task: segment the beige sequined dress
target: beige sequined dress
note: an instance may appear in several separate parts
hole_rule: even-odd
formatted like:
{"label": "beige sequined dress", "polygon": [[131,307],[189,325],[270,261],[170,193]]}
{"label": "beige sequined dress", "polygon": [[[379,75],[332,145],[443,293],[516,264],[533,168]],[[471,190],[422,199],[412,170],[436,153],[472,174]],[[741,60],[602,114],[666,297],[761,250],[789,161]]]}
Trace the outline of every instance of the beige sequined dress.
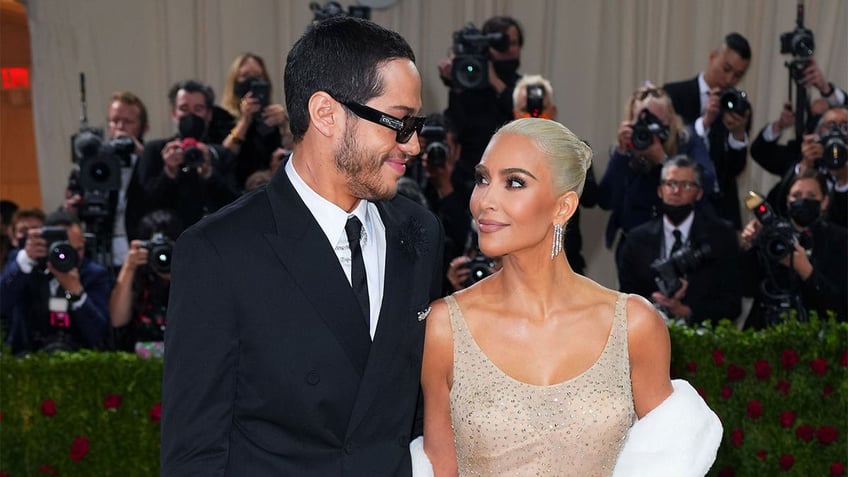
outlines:
{"label": "beige sequined dress", "polygon": [[531,385],[512,378],[496,367],[480,349],[467,328],[462,312],[452,296],[447,297],[454,340],[454,377],[450,397],[452,427],[454,432],[460,476],[610,476],[626,434],[635,417],[632,399],[628,354],[625,303],[626,295],[620,294],[616,302],[613,323],[606,345],[597,361],[587,370],[565,382],[548,386]]}

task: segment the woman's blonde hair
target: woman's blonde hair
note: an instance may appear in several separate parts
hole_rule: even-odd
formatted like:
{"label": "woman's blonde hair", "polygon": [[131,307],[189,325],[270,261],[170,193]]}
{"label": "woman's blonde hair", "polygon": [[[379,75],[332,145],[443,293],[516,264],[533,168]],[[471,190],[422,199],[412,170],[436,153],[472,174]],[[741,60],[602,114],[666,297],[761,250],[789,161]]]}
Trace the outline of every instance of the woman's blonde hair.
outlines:
{"label": "woman's blonde hair", "polygon": [[627,120],[632,121],[639,115],[640,111],[635,110],[636,101],[642,101],[649,97],[652,97],[664,106],[667,112],[669,132],[668,137],[663,143],[663,148],[668,156],[673,156],[677,154],[680,142],[685,142],[689,140],[689,134],[684,124],[682,117],[675,111],[672,100],[665,90],[648,82],[634,91],[630,97],[626,106],[627,114]]}
{"label": "woman's blonde hair", "polygon": [[509,134],[521,135],[529,138],[548,159],[552,173],[554,190],[557,196],[569,191],[575,191],[579,197],[582,193],[587,172],[592,162],[593,153],[588,144],[559,122],[553,120],[538,118],[522,118],[507,123],[497,131],[496,135]]}
{"label": "woman's blonde hair", "polygon": [[222,94],[221,106],[231,114],[236,117],[240,117],[240,112],[239,103],[241,98],[236,96],[234,92],[235,84],[237,80],[239,70],[246,60],[252,59],[260,65],[262,72],[262,77],[269,85],[269,99],[271,96],[271,83],[264,60],[259,56],[253,53],[246,52],[237,56],[232,63],[228,72]]}

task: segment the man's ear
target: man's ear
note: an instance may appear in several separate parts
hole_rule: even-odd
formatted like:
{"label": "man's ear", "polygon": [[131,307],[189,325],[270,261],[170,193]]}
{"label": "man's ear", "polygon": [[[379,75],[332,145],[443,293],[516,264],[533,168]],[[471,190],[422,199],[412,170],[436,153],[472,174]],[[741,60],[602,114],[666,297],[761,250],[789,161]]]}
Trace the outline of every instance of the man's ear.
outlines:
{"label": "man's ear", "polygon": [[576,212],[579,206],[579,197],[575,191],[568,191],[560,196],[557,200],[557,210],[555,220],[556,223],[566,224]]}
{"label": "man's ear", "polygon": [[327,93],[323,91],[317,91],[309,98],[308,107],[310,126],[315,128],[321,134],[327,137],[333,136],[339,128],[344,126],[344,122],[342,119],[344,112],[341,104],[336,101]]}

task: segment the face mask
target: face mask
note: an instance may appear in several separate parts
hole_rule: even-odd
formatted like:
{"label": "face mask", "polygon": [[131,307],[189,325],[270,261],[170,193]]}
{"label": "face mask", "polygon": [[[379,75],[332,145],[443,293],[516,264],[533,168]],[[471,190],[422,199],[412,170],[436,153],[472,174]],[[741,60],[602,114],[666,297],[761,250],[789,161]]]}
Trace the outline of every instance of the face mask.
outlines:
{"label": "face mask", "polygon": [[244,97],[250,90],[253,82],[261,80],[260,78],[248,77],[234,84],[233,92],[235,97],[240,98]]}
{"label": "face mask", "polygon": [[693,204],[675,205],[670,205],[663,202],[661,208],[663,213],[673,224],[678,225],[686,219],[693,210]]}
{"label": "face mask", "polygon": [[204,119],[199,116],[192,114],[188,114],[179,118],[178,127],[178,131],[181,138],[193,138],[199,140],[204,137],[206,129],[206,123]]}
{"label": "face mask", "polygon": [[493,61],[493,65],[495,72],[499,78],[503,79],[507,79],[511,76],[515,75],[520,65],[519,59],[514,59],[512,60],[503,60]]}
{"label": "face mask", "polygon": [[821,213],[821,201],[813,199],[797,199],[789,203],[789,215],[796,224],[802,227],[808,227],[817,221]]}

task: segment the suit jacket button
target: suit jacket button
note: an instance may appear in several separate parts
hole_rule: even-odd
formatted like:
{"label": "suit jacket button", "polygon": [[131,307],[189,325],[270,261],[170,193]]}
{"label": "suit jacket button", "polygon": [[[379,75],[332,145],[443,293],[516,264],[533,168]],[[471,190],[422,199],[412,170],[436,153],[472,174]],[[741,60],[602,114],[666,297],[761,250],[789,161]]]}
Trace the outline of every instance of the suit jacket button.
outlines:
{"label": "suit jacket button", "polygon": [[306,376],[305,380],[307,384],[312,385],[317,385],[320,381],[320,374],[316,371],[310,371]]}

